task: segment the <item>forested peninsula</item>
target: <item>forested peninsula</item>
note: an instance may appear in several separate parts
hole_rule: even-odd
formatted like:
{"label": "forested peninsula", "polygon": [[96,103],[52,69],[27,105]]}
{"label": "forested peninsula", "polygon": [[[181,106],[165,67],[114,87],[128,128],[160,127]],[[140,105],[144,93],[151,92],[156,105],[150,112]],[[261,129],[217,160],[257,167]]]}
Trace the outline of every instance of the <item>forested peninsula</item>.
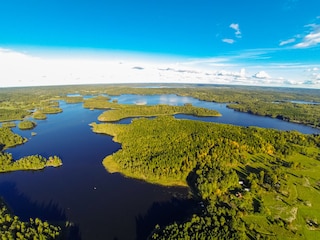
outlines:
{"label": "forested peninsula", "polygon": [[157,227],[150,239],[179,239],[188,237],[196,239],[246,239],[250,238],[259,239],[276,239],[281,236],[285,239],[317,239],[311,236],[320,236],[318,224],[320,206],[317,199],[320,195],[320,182],[318,175],[320,168],[320,135],[306,135],[292,131],[288,132],[254,127],[243,127],[187,120],[178,120],[170,116],[162,116],[154,119],[141,118],[133,120],[131,124],[92,124],[93,131],[114,136],[114,141],[121,143],[122,147],[119,151],[105,158],[103,164],[109,172],[120,172],[127,176],[163,185],[176,185],[189,186],[196,198],[203,202],[204,206],[201,214],[197,213],[190,219],[183,223],[175,223],[169,226]]}
{"label": "forested peninsula", "polygon": [[188,103],[183,106],[175,106],[160,104],[162,105],[154,105],[150,106],[142,105],[128,105],[109,102],[109,98],[100,96],[98,97],[89,99],[84,102],[84,107],[94,109],[92,108],[105,109],[111,109],[101,114],[98,118],[99,121],[104,121],[113,122],[118,121],[122,119],[133,117],[152,117],[164,115],[184,114],[198,116],[212,116],[217,117],[222,115],[217,111],[204,108],[196,107],[192,106],[192,104]]}
{"label": "forested peninsula", "polygon": [[35,155],[27,156],[15,161],[10,153],[3,152],[3,150],[21,144],[25,143],[28,139],[23,138],[19,135],[12,132],[10,128],[4,127],[0,127],[0,145],[1,149],[0,154],[0,172],[6,172],[20,170],[39,170],[50,166],[57,167],[62,165],[62,160],[57,156],[50,156],[48,159],[39,155]]}

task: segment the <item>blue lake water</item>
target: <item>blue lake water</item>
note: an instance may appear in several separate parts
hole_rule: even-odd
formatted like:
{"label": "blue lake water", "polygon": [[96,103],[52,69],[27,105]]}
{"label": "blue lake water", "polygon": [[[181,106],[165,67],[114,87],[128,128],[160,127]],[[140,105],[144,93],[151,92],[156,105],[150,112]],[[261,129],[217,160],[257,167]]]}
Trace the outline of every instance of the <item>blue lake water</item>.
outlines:
{"label": "blue lake water", "polygon": [[[221,123],[230,124],[241,126],[254,126],[266,128],[272,128],[282,130],[295,130],[307,134],[320,133],[320,129],[310,127],[299,124],[286,122],[279,119],[275,119],[267,117],[254,115],[235,111],[226,107],[227,104],[221,103],[207,102],[198,100],[191,97],[182,97],[175,95],[154,95],[150,96],[132,95],[122,95],[118,96],[112,97],[112,100],[117,99],[119,103],[124,104],[142,104],[150,105],[163,104],[176,105],[180,106],[186,103],[193,103],[191,104],[198,107],[202,107],[219,111],[223,115],[220,117],[197,117],[181,114],[177,114],[175,118],[191,119],[204,121]],[[124,122],[127,123],[131,121],[127,120]]]}
{"label": "blue lake water", "polygon": [[[17,215],[24,219],[31,217],[38,217],[52,221],[71,221],[76,225],[75,232],[79,239],[87,240],[122,239],[144,239],[156,223],[167,223],[172,220],[190,214],[186,209],[194,203],[188,198],[188,189],[163,187],[124,177],[119,174],[109,174],[102,165],[103,158],[119,149],[120,145],[113,142],[110,136],[93,133],[88,124],[97,120],[102,111],[83,109],[81,104],[67,104],[61,102],[63,113],[48,116],[47,120],[37,121],[37,127],[32,130],[22,131],[16,128],[12,129],[17,133],[30,139],[27,143],[7,150],[17,159],[23,156],[34,154],[40,154],[44,156],[57,155],[63,159],[63,166],[59,168],[48,168],[41,171],[24,171],[0,174],[0,193]],[[191,103],[196,106],[218,110],[224,116],[201,118],[179,114],[175,118],[186,118],[245,126],[255,126],[288,130],[295,130],[305,133],[320,133],[318,129],[274,119],[237,112],[227,108],[225,104],[205,102],[188,97],[179,97],[175,95],[156,95],[152,96],[122,95],[111,98],[117,99],[119,103],[134,104],[161,104],[182,105],[186,103]],[[121,123],[129,123],[131,119],[126,119]],[[31,136],[31,132],[36,132],[37,136]],[[74,235],[71,239],[77,239]]]}

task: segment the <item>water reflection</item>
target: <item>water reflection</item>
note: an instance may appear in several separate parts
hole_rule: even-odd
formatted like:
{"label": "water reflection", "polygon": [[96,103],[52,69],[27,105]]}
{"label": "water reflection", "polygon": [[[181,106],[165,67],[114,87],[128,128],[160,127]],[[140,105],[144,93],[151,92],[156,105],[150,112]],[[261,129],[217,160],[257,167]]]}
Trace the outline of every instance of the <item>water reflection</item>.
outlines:
{"label": "water reflection", "polygon": [[[165,95],[157,95],[145,96],[129,94],[125,94],[120,96],[112,97],[112,100],[117,99],[119,103],[124,104],[134,104],[140,101],[145,101],[148,105],[165,104],[181,106],[187,103],[190,103],[195,106],[200,107],[216,110],[223,115],[220,117],[197,117],[188,115],[180,114],[175,115],[176,118],[181,119],[188,119],[229,124],[247,127],[250,126],[254,126],[266,128],[271,128],[288,131],[291,130],[295,130],[307,134],[320,133],[319,129],[314,128],[295,123],[286,122],[281,120],[262,116],[258,116],[246,113],[238,112],[231,109],[227,108],[227,104],[223,103],[207,102],[198,100],[191,97],[181,97],[173,94]],[[121,123],[130,123],[131,119],[127,119],[120,122]]]}

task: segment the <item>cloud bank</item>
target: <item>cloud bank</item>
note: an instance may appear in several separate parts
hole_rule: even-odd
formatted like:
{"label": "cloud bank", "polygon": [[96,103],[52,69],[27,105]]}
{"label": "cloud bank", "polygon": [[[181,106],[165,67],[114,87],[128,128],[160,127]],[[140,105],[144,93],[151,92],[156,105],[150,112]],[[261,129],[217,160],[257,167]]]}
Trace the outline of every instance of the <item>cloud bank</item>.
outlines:
{"label": "cloud bank", "polygon": [[[138,57],[122,57],[117,58],[113,56],[109,58],[86,58],[78,55],[76,58],[58,58],[36,57],[18,52],[0,48],[0,87],[30,86],[88,84],[129,83],[162,83],[227,84],[269,86],[288,86],[320,88],[320,75],[319,66],[293,66],[289,65],[283,66],[241,66],[231,62],[226,58],[208,58],[179,61],[150,61],[150,59],[142,59]],[[288,77],[279,77],[279,75],[286,75],[289,68],[305,73],[304,77],[300,79],[296,79]],[[267,72],[274,70],[280,71],[277,77],[271,77]]]}

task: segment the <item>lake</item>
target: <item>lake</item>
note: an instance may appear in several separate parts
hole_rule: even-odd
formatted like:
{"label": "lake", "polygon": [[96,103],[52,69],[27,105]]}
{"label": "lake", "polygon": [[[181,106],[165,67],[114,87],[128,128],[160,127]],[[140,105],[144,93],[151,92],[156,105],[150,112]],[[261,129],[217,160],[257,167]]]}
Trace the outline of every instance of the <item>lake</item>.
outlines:
{"label": "lake", "polygon": [[[180,219],[191,214],[190,209],[197,205],[190,197],[188,189],[175,187],[163,187],[124,177],[119,174],[109,174],[102,165],[103,158],[119,149],[120,145],[113,142],[110,136],[93,133],[88,123],[98,122],[97,118],[103,111],[83,109],[81,104],[67,104],[61,101],[60,105],[63,109],[63,113],[48,116],[46,120],[39,120],[35,129],[22,131],[14,127],[13,131],[30,139],[27,143],[7,150],[17,159],[23,156],[34,154],[40,154],[44,156],[57,155],[63,159],[63,166],[59,168],[47,168],[41,171],[24,171],[0,174],[0,193],[15,213],[23,219],[39,217],[51,221],[70,221],[75,225],[73,235],[69,239],[97,240],[114,239],[122,240],[131,239],[145,239],[156,223],[167,224],[171,221]],[[179,114],[175,118],[197,119],[203,121],[210,121],[245,126],[255,126],[288,130],[295,130],[305,133],[320,133],[318,129],[274,119],[237,112],[227,108],[225,104],[205,102],[188,97],[179,97],[175,95],[158,95],[150,96],[128,95],[111,97],[120,103],[135,104],[161,104],[182,105],[186,103],[192,103],[193,105],[217,110],[224,116],[201,118]],[[121,123],[129,123],[131,119],[124,119]],[[37,136],[31,136],[31,132],[36,132]]]}

